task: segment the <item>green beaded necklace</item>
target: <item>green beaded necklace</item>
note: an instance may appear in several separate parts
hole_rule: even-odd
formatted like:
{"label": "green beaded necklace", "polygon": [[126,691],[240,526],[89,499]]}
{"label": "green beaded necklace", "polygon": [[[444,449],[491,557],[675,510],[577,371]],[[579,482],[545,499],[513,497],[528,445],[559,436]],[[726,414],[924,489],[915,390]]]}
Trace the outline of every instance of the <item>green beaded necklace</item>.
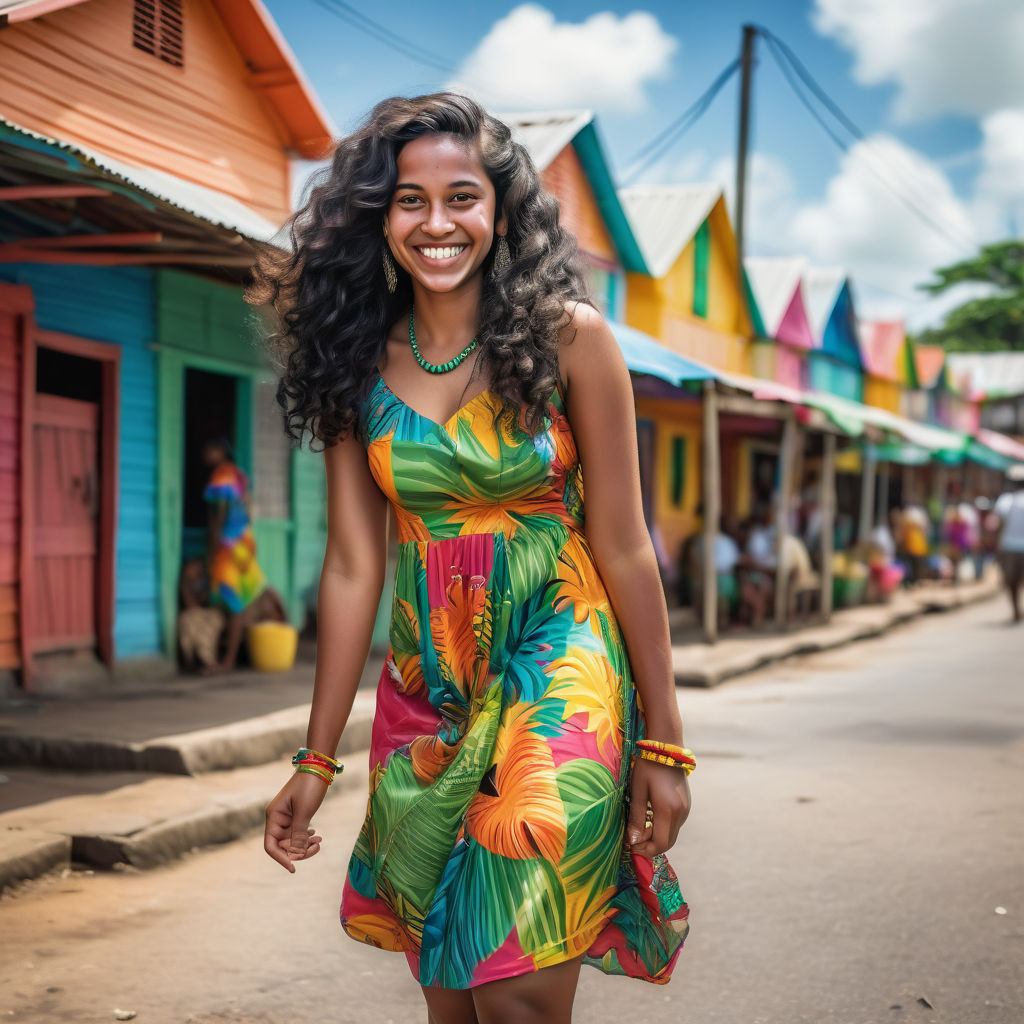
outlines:
{"label": "green beaded necklace", "polygon": [[438,374],[448,372],[459,366],[477,345],[476,337],[456,356],[444,363],[440,364],[431,363],[422,355],[417,342],[414,326],[414,311],[411,311],[409,321],[409,338],[412,351],[417,363],[425,370],[433,374]]}

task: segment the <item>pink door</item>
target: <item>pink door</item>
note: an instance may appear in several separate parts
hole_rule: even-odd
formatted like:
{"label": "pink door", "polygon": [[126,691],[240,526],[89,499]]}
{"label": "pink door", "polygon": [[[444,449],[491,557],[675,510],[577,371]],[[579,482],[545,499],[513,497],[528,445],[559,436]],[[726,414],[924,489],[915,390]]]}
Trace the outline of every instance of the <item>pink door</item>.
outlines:
{"label": "pink door", "polygon": [[98,454],[99,404],[40,393],[34,398],[34,514],[33,533],[34,609],[33,648],[36,652],[91,647],[96,645],[96,570],[98,539],[99,493]]}

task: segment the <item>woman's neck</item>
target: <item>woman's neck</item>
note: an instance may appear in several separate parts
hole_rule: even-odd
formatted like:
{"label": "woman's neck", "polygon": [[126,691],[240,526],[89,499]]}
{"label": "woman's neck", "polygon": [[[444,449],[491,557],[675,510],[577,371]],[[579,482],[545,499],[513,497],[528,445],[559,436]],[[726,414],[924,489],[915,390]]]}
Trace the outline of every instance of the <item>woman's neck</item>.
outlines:
{"label": "woman's neck", "polygon": [[459,350],[472,340],[477,331],[482,290],[482,283],[478,279],[465,287],[443,293],[427,291],[414,285],[415,327],[418,345],[427,357],[431,350],[446,354],[453,349]]}

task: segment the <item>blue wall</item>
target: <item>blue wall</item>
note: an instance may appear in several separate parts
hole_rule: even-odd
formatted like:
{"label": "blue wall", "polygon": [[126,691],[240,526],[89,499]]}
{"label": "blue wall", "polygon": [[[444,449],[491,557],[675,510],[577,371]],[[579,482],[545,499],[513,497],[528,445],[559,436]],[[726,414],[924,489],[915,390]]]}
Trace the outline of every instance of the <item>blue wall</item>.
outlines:
{"label": "blue wall", "polygon": [[139,268],[104,268],[33,265],[0,265],[0,280],[29,285],[35,295],[35,317],[39,327],[93,340],[118,344],[122,350],[121,373],[120,471],[116,555],[114,643],[116,659],[156,654],[160,651],[157,588],[155,353],[148,347],[154,336],[154,274]]}

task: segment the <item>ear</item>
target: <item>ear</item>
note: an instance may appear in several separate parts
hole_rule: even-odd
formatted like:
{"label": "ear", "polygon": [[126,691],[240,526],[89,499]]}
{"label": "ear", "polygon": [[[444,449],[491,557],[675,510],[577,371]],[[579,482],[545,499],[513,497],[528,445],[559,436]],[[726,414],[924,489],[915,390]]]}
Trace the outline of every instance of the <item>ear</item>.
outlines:
{"label": "ear", "polygon": [[504,236],[507,232],[507,219],[503,211],[501,215],[495,223],[495,231],[496,235]]}

